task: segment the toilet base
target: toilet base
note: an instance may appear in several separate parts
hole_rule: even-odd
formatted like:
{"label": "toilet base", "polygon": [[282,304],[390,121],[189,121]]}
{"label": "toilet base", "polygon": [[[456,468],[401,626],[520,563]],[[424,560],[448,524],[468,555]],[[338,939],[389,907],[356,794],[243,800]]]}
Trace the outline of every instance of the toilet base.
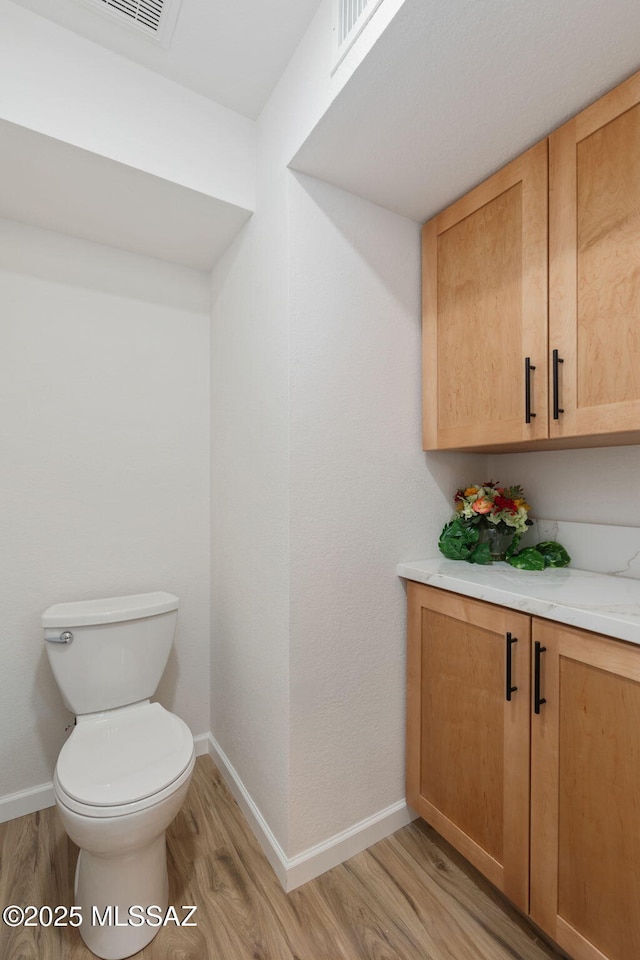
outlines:
{"label": "toilet base", "polygon": [[[82,921],[79,931],[88,949],[103,960],[121,960],[138,952],[152,940],[161,927],[157,917],[163,917],[168,905],[168,881],[166,861],[165,836],[164,832],[143,849],[113,857],[100,856],[81,849],[78,857],[74,890],[76,904],[82,910]],[[151,913],[152,927],[147,921],[146,909],[151,906],[155,908]]]}

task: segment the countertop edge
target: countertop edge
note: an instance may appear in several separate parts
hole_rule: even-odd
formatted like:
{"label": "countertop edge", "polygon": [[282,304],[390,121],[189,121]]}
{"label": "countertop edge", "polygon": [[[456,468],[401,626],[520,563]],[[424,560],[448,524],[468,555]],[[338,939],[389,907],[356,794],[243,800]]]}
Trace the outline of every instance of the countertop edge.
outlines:
{"label": "countertop edge", "polygon": [[[626,581],[637,585],[637,610],[611,611],[604,602],[600,608],[582,606],[577,603],[562,603],[544,597],[544,590],[536,588],[535,573],[516,571],[507,565],[497,564],[489,568],[480,568],[454,561],[444,561],[440,558],[429,558],[425,560],[402,562],[397,565],[396,572],[402,578],[498,605],[635,644],[640,646],[640,581]],[[597,585],[598,589],[605,592],[612,581],[620,581],[620,577],[567,568],[559,573],[574,583],[584,584],[586,589]],[[496,567],[507,567],[510,579],[516,580],[519,573],[523,579],[518,586],[499,584],[500,572]],[[491,575],[492,569],[496,582],[478,582],[480,576],[486,581]],[[553,576],[554,571],[545,571],[546,577]],[[635,591],[635,585],[630,590]]]}

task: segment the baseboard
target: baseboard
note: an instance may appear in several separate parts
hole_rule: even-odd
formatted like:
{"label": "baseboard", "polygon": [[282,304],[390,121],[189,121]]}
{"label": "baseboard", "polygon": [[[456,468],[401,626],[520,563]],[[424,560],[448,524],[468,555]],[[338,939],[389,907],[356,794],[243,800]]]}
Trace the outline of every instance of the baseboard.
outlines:
{"label": "baseboard", "polygon": [[[292,858],[288,858],[230,761],[211,733],[194,736],[195,751],[197,756],[209,754],[220,771],[242,811],[284,890],[288,892],[316,877],[396,831],[417,817],[402,800]],[[50,782],[0,797],[0,823],[33,813],[55,805],[53,783]]]}
{"label": "baseboard", "polygon": [[355,824],[346,830],[288,860],[285,890],[288,892],[307,882],[392,834],[418,817],[402,800]]}
{"label": "baseboard", "polygon": [[206,755],[210,753],[210,733],[206,733],[194,737],[194,747],[196,756]]}
{"label": "baseboard", "polygon": [[210,732],[208,738],[209,754],[221,774],[249,824],[264,853],[285,890],[288,890],[287,883],[287,858],[271,829],[254,802],[235,769],[221,747]]}
{"label": "baseboard", "polygon": [[246,818],[285,891],[289,892],[360,852],[414,820],[417,815],[402,800],[359,822],[342,832],[292,858],[287,857],[227,756],[213,736],[209,733],[209,753],[225,780]]}
{"label": "baseboard", "polygon": [[0,797],[0,824],[16,818],[27,815],[55,805],[53,782],[50,782]]}
{"label": "baseboard", "polygon": [[[0,823],[24,816],[55,805],[53,782],[50,782],[0,797]],[[209,734],[202,734],[193,738],[196,756],[209,753]]]}

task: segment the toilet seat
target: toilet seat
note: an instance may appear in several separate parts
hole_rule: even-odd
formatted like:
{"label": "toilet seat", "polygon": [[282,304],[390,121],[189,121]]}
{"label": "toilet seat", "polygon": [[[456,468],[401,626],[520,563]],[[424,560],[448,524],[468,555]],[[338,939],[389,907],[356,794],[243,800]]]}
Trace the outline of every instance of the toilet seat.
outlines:
{"label": "toilet seat", "polygon": [[121,816],[150,807],[175,791],[190,776],[194,761],[194,750],[192,733],[181,719],[167,711],[159,703],[144,703],[81,719],[60,752],[55,773],[55,792],[60,802],[70,809],[91,817],[108,817]]}

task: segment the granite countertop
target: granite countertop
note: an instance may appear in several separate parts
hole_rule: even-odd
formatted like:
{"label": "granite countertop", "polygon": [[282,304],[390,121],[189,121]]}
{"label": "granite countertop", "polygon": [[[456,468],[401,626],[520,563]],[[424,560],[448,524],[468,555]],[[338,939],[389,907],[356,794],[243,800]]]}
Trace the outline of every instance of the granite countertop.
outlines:
{"label": "granite countertop", "polygon": [[640,645],[640,580],[568,567],[541,571],[521,571],[504,562],[481,566],[445,559],[441,557],[400,563],[396,569],[400,577],[493,603]]}

